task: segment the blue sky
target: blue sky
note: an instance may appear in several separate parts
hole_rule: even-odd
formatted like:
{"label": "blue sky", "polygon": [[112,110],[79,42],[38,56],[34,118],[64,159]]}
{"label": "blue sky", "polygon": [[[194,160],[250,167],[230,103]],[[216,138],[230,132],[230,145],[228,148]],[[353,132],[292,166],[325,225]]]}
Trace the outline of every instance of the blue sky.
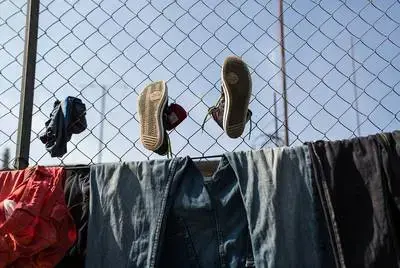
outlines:
{"label": "blue sky", "polygon": [[[161,157],[146,150],[140,143],[136,110],[137,95],[150,81],[167,80],[170,102],[177,102],[189,111],[189,118],[170,134],[174,154],[196,156],[219,154],[227,151],[256,149],[265,146],[277,146],[272,143],[266,143],[265,134],[274,133],[273,92],[278,94],[279,135],[283,136],[283,107],[281,92],[278,10],[278,1],[218,1],[214,0],[194,1],[143,1],[42,0],[41,4],[31,151],[31,164],[86,163],[97,162],[102,85],[107,89],[102,162],[142,160]],[[349,138],[357,135],[354,105],[353,75],[350,37],[353,35],[361,136],[399,129],[400,93],[400,2],[390,0],[314,1],[306,0],[284,1],[286,61],[289,108],[290,145],[299,145],[306,141]],[[0,125],[0,150],[9,147],[14,155],[16,138],[26,5],[22,0],[0,0]],[[241,139],[229,139],[211,119],[207,122],[203,133],[200,126],[208,108],[218,100],[220,85],[220,67],[225,57],[233,54],[243,57],[250,67],[253,81],[253,94],[250,105],[253,115],[253,129],[249,140],[249,124]],[[38,138],[56,98],[62,99],[68,96],[77,96],[86,103],[89,128],[85,132],[74,136],[68,146],[69,152],[63,159],[51,158]]]}

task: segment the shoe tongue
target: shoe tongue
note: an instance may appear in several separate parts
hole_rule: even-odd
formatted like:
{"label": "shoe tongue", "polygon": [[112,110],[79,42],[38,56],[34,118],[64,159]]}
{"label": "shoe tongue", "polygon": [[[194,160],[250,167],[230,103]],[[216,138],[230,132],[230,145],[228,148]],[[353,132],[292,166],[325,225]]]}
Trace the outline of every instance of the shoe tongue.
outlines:
{"label": "shoe tongue", "polygon": [[177,127],[182,121],[186,119],[187,115],[187,113],[183,107],[175,103],[172,103],[166,110],[166,126],[165,126],[168,131],[173,129]]}
{"label": "shoe tongue", "polygon": [[218,107],[215,107],[210,111],[213,118],[218,125],[223,129],[223,120],[224,106],[223,102],[222,105],[218,105]]}

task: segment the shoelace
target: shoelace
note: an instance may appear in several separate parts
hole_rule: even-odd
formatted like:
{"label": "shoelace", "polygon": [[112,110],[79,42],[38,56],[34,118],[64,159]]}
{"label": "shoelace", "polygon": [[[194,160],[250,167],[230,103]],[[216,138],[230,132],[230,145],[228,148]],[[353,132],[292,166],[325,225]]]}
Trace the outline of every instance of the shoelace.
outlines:
{"label": "shoelace", "polygon": [[252,121],[251,116],[252,118],[252,114],[250,111],[250,118],[249,119],[250,123],[249,136],[249,141],[251,137],[252,127]]}
{"label": "shoelace", "polygon": [[[172,150],[171,141],[168,133],[165,131],[164,139],[167,138],[168,147],[167,150],[166,154],[163,154],[167,156],[167,158],[172,158]],[[164,123],[164,127],[166,127],[166,122],[168,119],[168,109],[170,109],[170,106],[167,105],[165,108],[163,115]]]}
{"label": "shoelace", "polygon": [[167,157],[168,158],[172,158],[172,150],[171,141],[169,135],[167,135],[168,142]]}
{"label": "shoelace", "polygon": [[[208,116],[210,116],[212,111],[218,107],[220,102],[220,101],[225,97],[221,94],[217,102],[216,101],[216,105],[209,108],[208,107],[208,111],[207,114],[206,114],[201,127],[202,129],[202,133],[204,132],[204,128],[205,124],[207,121]],[[221,89],[222,91],[222,86]]]}
{"label": "shoelace", "polygon": [[202,130],[202,132],[204,132],[204,128],[205,124],[208,120],[207,121],[208,117],[209,116],[210,116],[214,108],[215,110],[216,106],[212,106],[214,107],[210,107],[208,110],[208,111],[205,116],[203,122],[201,126]]}
{"label": "shoelace", "polygon": [[[207,120],[209,115],[211,115],[213,110],[218,107],[214,106],[210,108],[209,107],[208,111],[205,116],[203,122],[201,126],[202,130],[202,134],[204,132],[204,128],[205,124],[208,120]],[[249,116],[250,127],[249,132],[249,141],[251,137],[252,127],[252,112],[249,110],[250,115]],[[247,121],[247,118],[246,119]]]}

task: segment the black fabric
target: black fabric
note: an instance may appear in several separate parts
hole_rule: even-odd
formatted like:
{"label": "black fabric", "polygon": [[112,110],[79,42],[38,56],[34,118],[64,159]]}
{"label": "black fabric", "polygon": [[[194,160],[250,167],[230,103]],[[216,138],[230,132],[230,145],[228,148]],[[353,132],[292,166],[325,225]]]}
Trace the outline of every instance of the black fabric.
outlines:
{"label": "black fabric", "polygon": [[67,170],[66,173],[65,185],[64,190],[66,203],[72,216],[73,217],[77,232],[77,238],[76,242],[69,250],[64,258],[57,266],[57,268],[70,267],[78,268],[79,267],[84,267],[86,254],[87,232],[88,225],[89,203],[90,187],[89,174],[90,168],[78,168],[74,170]]}
{"label": "black fabric", "polygon": [[39,137],[43,144],[45,144],[46,150],[50,153],[52,157],[62,157],[67,151],[67,143],[71,138],[72,134],[78,134],[85,130],[87,126],[85,115],[86,115],[86,108],[80,99],[73,97],[67,97],[63,102],[55,101],[49,120],[45,122],[46,132]]}
{"label": "black fabric", "polygon": [[322,206],[337,267],[400,267],[399,249],[400,195],[400,132],[393,132],[349,140],[329,142],[320,141],[308,144],[310,150],[314,172],[314,179]]}
{"label": "black fabric", "polygon": [[[332,248],[331,241],[330,231],[326,223],[326,216],[328,215],[322,202],[314,202],[314,208],[317,224],[318,231],[318,236],[320,239],[319,248],[320,246],[320,256],[324,268],[329,268],[340,267],[337,262],[337,258],[334,257],[335,253],[334,249]],[[313,191],[313,195],[315,200],[320,200],[320,195],[319,193],[320,189],[316,183],[312,183]],[[312,181],[315,182],[315,172],[312,172]]]}

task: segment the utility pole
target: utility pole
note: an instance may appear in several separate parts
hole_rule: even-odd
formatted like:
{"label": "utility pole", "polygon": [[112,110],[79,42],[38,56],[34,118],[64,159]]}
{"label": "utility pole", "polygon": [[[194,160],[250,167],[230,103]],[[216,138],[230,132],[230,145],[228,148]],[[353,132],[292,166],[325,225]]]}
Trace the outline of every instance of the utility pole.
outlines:
{"label": "utility pole", "polygon": [[94,88],[98,89],[100,85],[102,92],[101,100],[100,115],[100,122],[98,149],[97,162],[100,163],[102,162],[102,150],[104,145],[103,141],[104,135],[104,120],[105,122],[106,99],[107,93],[110,88],[130,89],[132,88],[127,85],[117,86],[115,84],[111,85],[107,85],[103,84],[99,85],[99,83],[93,83],[93,82],[88,85],[81,85],[78,87],[90,88]]}
{"label": "utility pole", "polygon": [[[277,101],[277,94],[276,92],[280,86],[277,80],[279,76],[275,76],[277,77],[274,77],[272,82],[273,96],[273,106],[274,126],[274,130],[273,135],[276,139],[276,141],[279,141],[280,140],[278,132],[278,120]],[[274,51],[271,53],[271,57],[270,61],[274,64],[275,64],[278,57],[277,58],[277,53],[278,52]],[[282,144],[277,144],[275,145],[279,146]]]}
{"label": "utility pole", "polygon": [[99,140],[98,149],[99,155],[98,153],[98,158],[97,162],[101,164],[102,158],[103,138],[104,130],[105,111],[106,100],[106,96],[107,90],[105,85],[101,85],[102,90],[101,105],[100,125]]}
{"label": "utility pole", "polygon": [[359,110],[358,103],[358,98],[357,82],[355,66],[354,47],[354,42],[353,37],[354,36],[350,35],[351,39],[350,38],[351,44],[351,49],[352,65],[353,73],[352,78],[353,76],[354,95],[354,101],[356,120],[356,131],[358,136],[360,136],[360,131],[361,133],[360,126]]}
{"label": "utility pole", "polygon": [[2,158],[3,156],[2,162],[3,160],[2,169],[3,170],[9,170],[10,156],[10,152],[9,148],[5,148],[4,153],[3,151],[3,155]]}
{"label": "utility pole", "polygon": [[[103,84],[104,85],[100,85],[102,89],[101,103],[100,112],[100,127],[99,134],[98,153],[97,162],[101,164],[102,158],[102,152],[103,142],[104,130],[105,110],[106,102],[107,86]],[[80,88],[92,88],[99,89],[99,84],[97,83],[91,83],[88,85],[79,85]]]}
{"label": "utility pole", "polygon": [[281,62],[282,84],[282,90],[284,105],[284,142],[287,147],[289,144],[289,138],[288,127],[289,129],[288,120],[288,105],[287,98],[286,77],[286,69],[285,56],[284,33],[284,29],[283,8],[283,0],[278,0],[279,2],[279,11],[280,33],[280,40]]}
{"label": "utility pole", "polygon": [[273,94],[274,108],[274,113],[275,129],[274,134],[278,139],[278,123],[277,106],[277,100],[276,93],[274,90]]}
{"label": "utility pole", "polygon": [[89,88],[94,88],[98,89],[100,85],[102,92],[101,100],[100,115],[100,121],[99,138],[98,149],[97,162],[100,163],[102,162],[102,151],[104,143],[103,144],[104,132],[104,122],[106,118],[105,119],[106,101],[106,97],[107,93],[110,88],[130,89],[132,88],[127,85],[117,86],[115,84],[111,85],[107,85],[103,84],[99,85],[99,83],[93,83],[93,82],[88,85],[79,85],[79,87],[84,88],[88,87]]}

